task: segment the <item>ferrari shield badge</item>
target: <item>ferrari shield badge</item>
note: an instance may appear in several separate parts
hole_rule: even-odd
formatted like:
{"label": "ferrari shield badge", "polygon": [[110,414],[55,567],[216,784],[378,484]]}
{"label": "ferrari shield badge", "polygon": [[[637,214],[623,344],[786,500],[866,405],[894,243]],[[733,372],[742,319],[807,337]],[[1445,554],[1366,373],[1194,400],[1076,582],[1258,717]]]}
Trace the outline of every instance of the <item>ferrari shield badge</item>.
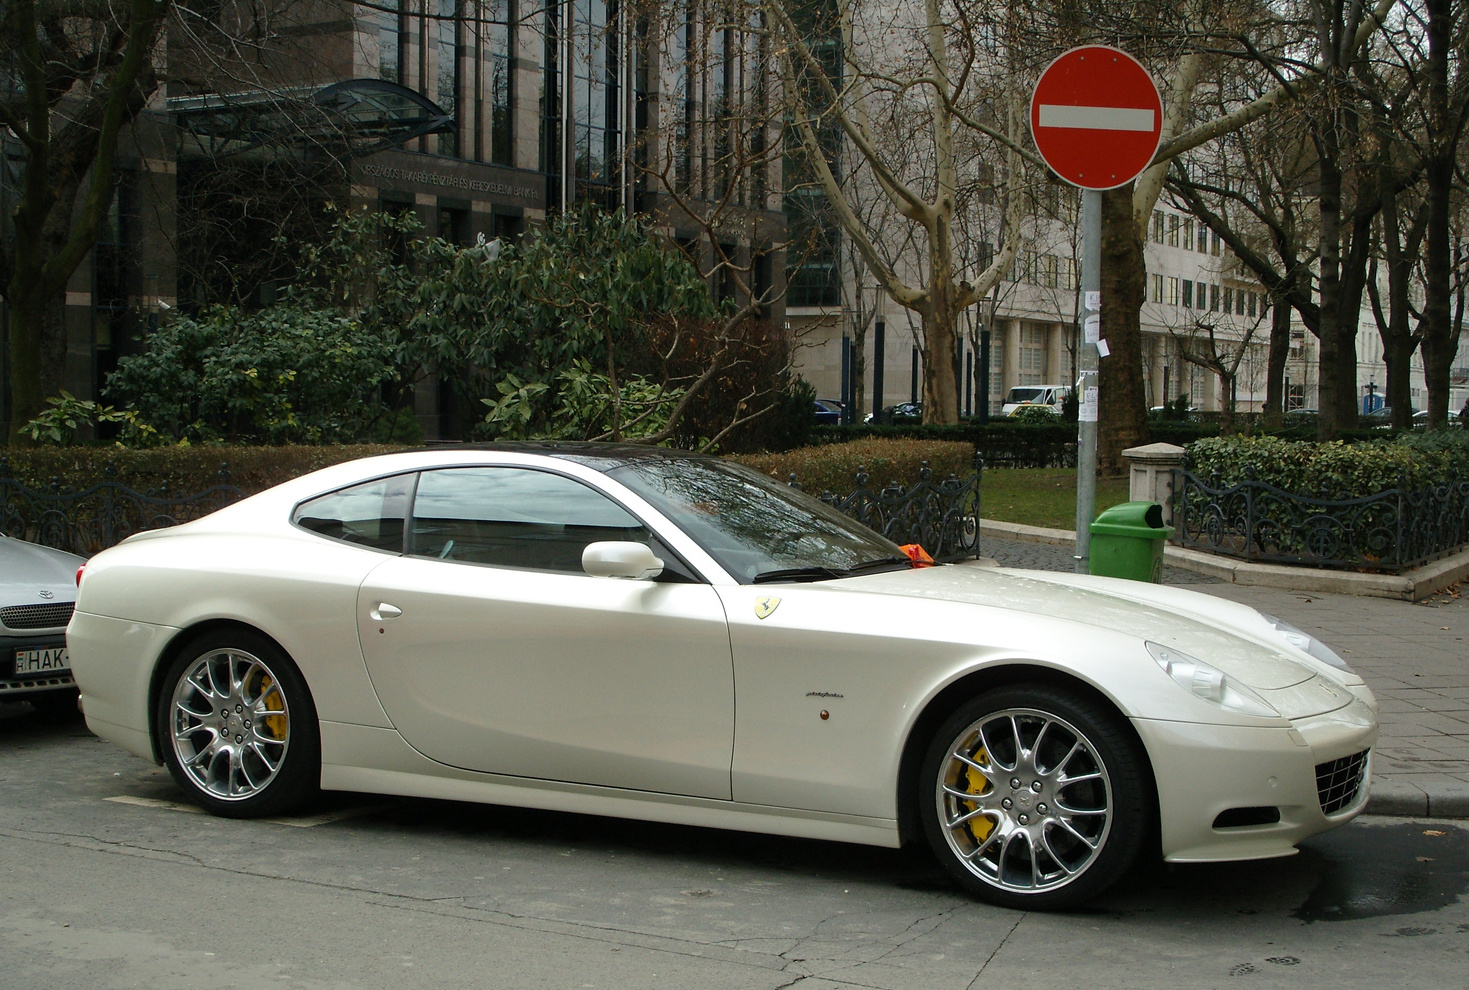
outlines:
{"label": "ferrari shield badge", "polygon": [[769,617],[779,607],[781,600],[779,597],[764,596],[756,599],[755,604],[755,613],[758,619],[764,619]]}

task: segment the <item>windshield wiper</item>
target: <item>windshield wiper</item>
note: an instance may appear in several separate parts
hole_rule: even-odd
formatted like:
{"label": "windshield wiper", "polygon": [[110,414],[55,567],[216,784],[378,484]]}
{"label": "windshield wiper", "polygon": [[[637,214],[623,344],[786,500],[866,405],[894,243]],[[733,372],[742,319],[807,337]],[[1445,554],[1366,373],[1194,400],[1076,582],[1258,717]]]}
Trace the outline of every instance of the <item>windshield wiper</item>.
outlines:
{"label": "windshield wiper", "polygon": [[754,584],[781,581],[816,581],[843,577],[849,575],[849,571],[822,566],[809,566],[804,567],[777,569],[760,572],[750,580]]}
{"label": "windshield wiper", "polygon": [[889,569],[892,570],[912,568],[912,560],[906,556],[887,556],[864,561],[852,567],[845,573],[852,574],[857,574]]}

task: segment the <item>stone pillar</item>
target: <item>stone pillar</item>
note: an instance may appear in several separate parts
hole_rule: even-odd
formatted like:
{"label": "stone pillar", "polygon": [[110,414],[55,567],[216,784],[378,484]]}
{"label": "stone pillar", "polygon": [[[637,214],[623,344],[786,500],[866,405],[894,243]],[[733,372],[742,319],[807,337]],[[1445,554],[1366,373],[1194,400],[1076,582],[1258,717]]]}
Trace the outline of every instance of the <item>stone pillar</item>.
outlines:
{"label": "stone pillar", "polygon": [[1129,498],[1133,501],[1148,501],[1160,503],[1162,507],[1164,525],[1172,525],[1173,470],[1183,465],[1186,454],[1185,448],[1165,443],[1156,443],[1123,450],[1122,455],[1129,465],[1130,485]]}

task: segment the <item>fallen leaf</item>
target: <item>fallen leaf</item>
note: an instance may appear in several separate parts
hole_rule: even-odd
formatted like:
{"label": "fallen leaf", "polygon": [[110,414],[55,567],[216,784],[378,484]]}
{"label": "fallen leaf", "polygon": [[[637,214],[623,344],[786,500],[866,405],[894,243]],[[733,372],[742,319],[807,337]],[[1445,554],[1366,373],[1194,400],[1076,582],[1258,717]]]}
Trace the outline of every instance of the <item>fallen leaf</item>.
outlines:
{"label": "fallen leaf", "polygon": [[1423,834],[1427,836],[1440,837],[1445,836],[1447,833],[1441,830],[1430,829],[1423,832]]}

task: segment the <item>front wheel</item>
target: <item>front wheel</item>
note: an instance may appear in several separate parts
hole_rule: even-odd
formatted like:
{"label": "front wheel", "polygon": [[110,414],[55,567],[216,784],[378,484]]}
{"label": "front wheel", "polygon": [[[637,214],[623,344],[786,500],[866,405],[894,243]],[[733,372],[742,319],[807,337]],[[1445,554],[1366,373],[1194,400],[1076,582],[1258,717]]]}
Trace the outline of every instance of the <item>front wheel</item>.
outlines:
{"label": "front wheel", "polygon": [[253,817],[277,814],[296,808],[314,796],[319,785],[320,747],[316,713],[303,679],[285,653],[260,634],[242,630],[206,634],[188,644],[168,670],[160,695],[156,722],[161,750],[173,778],[199,803],[214,814],[230,817]]}
{"label": "front wheel", "polygon": [[936,732],[925,758],[918,797],[927,840],[946,869],[976,896],[999,905],[1023,909],[1056,909],[1082,903],[1114,883],[1136,859],[1151,820],[1146,756],[1115,713],[1077,693],[1047,685],[1014,685],[985,692],[960,707]]}

